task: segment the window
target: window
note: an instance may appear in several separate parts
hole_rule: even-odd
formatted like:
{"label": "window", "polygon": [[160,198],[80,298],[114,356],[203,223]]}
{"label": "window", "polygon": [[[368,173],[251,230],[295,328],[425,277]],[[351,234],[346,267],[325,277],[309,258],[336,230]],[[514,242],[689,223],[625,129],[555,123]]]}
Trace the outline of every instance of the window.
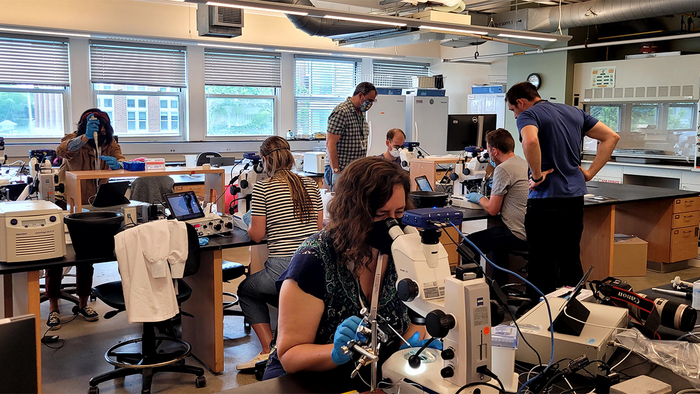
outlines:
{"label": "window", "polygon": [[654,103],[648,104],[637,104],[632,106],[631,111],[631,131],[634,131],[646,129],[656,129],[658,126],[658,104]]}
{"label": "window", "polygon": [[184,135],[181,119],[186,85],[186,66],[184,49],[176,47],[161,47],[120,45],[111,43],[90,42],[91,77],[98,107],[109,114],[116,134],[129,137],[143,137],[170,138]]}
{"label": "window", "polygon": [[312,58],[297,57],[295,61],[295,115],[296,135],[302,138],[307,138],[317,133],[326,134],[328,117],[334,108],[352,94],[359,80],[360,68],[360,62],[356,60]]}
{"label": "window", "polygon": [[373,84],[378,87],[410,88],[414,86],[412,79],[415,76],[431,76],[429,63],[406,63],[377,61],[373,61]]}
{"label": "window", "polygon": [[207,110],[207,137],[262,137],[276,134],[276,104],[281,83],[280,58],[276,55],[240,53],[216,50],[205,50],[205,87]]}
{"label": "window", "polygon": [[590,105],[590,115],[602,122],[611,128],[614,132],[619,132],[620,128],[620,121],[621,107],[618,105]]}
{"label": "window", "polygon": [[42,40],[6,37],[0,37],[0,135],[6,138],[54,139],[63,136],[66,128],[64,102],[68,91],[69,79],[68,43],[61,40]]}
{"label": "window", "polygon": [[691,131],[695,129],[696,120],[695,122],[696,105],[693,103],[675,103],[670,105],[669,103],[667,115],[667,129],[676,131]]}

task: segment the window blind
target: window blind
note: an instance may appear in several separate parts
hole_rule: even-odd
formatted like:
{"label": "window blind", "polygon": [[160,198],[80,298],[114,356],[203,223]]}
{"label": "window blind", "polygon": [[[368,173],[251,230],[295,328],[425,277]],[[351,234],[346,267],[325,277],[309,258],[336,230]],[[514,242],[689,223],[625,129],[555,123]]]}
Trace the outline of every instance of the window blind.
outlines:
{"label": "window blind", "polygon": [[412,76],[430,76],[430,69],[429,64],[415,63],[405,63],[389,62],[373,61],[373,83],[378,87],[385,87],[408,88],[412,87]]}
{"label": "window blind", "polygon": [[358,60],[352,59],[318,58],[299,57],[295,59],[295,124],[297,133],[305,134],[326,133],[328,117],[334,108],[352,94],[356,86],[360,81],[360,74],[361,64]]}
{"label": "window blind", "polygon": [[204,56],[205,62],[205,85],[233,86],[270,87],[281,87],[281,74],[280,57],[277,55],[255,54],[237,53],[217,50],[215,51],[205,50]]}
{"label": "window blind", "polygon": [[186,68],[186,56],[184,48],[174,47],[153,47],[126,45],[108,43],[92,42],[90,46],[90,63],[91,83],[98,83],[175,87],[183,88],[187,87]]}
{"label": "window blind", "polygon": [[68,42],[59,40],[40,40],[0,37],[0,84],[22,84],[64,86],[69,86],[69,73]]}

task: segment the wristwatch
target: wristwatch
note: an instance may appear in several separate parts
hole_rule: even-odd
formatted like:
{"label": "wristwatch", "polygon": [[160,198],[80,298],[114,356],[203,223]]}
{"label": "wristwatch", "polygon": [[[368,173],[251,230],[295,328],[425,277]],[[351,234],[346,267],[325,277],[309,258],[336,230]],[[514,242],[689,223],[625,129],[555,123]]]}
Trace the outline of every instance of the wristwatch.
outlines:
{"label": "wristwatch", "polygon": [[333,168],[332,171],[333,169],[333,173],[339,173],[340,171],[340,169],[338,168]]}

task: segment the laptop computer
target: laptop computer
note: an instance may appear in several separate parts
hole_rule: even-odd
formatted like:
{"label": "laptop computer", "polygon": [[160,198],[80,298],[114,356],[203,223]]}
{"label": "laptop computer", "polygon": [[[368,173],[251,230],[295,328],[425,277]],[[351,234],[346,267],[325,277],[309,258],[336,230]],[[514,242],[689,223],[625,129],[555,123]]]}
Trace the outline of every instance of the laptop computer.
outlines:
{"label": "laptop computer", "polygon": [[0,393],[34,393],[38,391],[35,321],[34,315],[24,315],[0,320],[0,357]]}
{"label": "laptop computer", "polygon": [[131,202],[124,196],[128,188],[129,188],[130,182],[126,181],[121,181],[119,182],[110,182],[100,185],[94,200],[91,205],[98,208],[114,206],[117,205],[128,204]]}
{"label": "laptop computer", "polygon": [[163,195],[164,201],[170,209],[172,215],[178,220],[183,221],[205,217],[205,215],[194,191],[185,191],[183,192],[172,193]]}

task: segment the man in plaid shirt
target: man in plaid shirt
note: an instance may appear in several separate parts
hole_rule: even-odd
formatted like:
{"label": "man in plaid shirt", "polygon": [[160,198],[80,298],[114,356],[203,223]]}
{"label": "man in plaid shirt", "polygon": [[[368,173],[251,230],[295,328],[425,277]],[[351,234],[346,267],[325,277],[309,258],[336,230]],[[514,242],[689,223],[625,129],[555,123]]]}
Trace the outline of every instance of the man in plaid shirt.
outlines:
{"label": "man in plaid shirt", "polygon": [[361,82],[356,88],[352,97],[348,97],[344,102],[335,107],[328,119],[328,124],[326,140],[327,153],[326,157],[324,178],[331,189],[341,171],[354,160],[366,156],[367,150],[367,142],[369,131],[369,127],[364,113],[369,110],[376,98],[377,92],[375,86],[368,82]]}

